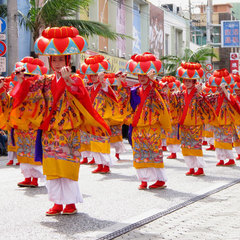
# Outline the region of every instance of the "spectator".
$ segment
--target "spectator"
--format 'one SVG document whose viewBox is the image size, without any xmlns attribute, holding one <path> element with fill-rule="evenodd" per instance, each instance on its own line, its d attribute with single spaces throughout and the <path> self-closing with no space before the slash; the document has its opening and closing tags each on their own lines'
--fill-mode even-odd
<svg viewBox="0 0 240 240">
<path fill-rule="evenodd" d="M 7 153 L 6 144 L 7 140 L 7 136 L 5 132 L 1 129 L 0 130 L 0 144 L 1 154 L 2 156 L 6 156 L 8 155 Z"/>
</svg>

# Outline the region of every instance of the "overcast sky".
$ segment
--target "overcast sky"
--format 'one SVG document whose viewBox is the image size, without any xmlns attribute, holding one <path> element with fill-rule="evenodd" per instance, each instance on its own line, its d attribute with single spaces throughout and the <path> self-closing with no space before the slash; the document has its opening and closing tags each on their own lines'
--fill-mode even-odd
<svg viewBox="0 0 240 240">
<path fill-rule="evenodd" d="M 186 9 L 188 9 L 188 6 L 189 0 L 151 0 L 149 1 L 158 6 L 159 5 L 169 3 L 167 4 L 173 3 L 178 6 L 181 6 L 183 10 Z M 213 0 L 213 4 L 220 4 L 227 3 L 240 2 L 240 0 Z M 207 4 L 207 0 L 191 0 L 191 2 L 192 6 L 204 4 Z"/>
</svg>

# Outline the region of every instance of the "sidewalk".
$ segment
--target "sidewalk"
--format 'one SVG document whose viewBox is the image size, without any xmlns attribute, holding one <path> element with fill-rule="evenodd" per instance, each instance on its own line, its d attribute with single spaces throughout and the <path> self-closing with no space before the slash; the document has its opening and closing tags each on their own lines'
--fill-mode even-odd
<svg viewBox="0 0 240 240">
<path fill-rule="evenodd" d="M 173 239 L 176 234 L 179 240 L 185 240 L 182 236 L 189 235 L 191 240 L 197 239 L 194 234 L 199 234 L 202 230 L 210 232 L 215 224 L 210 222 L 210 227 L 204 229 L 209 223 L 203 221 L 204 214 L 214 210 L 218 203 L 227 204 L 223 209 L 221 204 L 221 214 L 225 214 L 223 210 L 231 205 L 239 212 L 239 205 L 236 198 L 224 197 L 219 199 L 214 195 L 209 195 L 240 181 L 240 160 L 235 167 L 216 167 L 216 161 L 215 152 L 204 150 L 204 156 L 207 164 L 206 169 L 206 176 L 197 177 L 185 176 L 185 172 L 188 170 L 181 154 L 178 154 L 178 159 L 165 159 L 170 153 L 164 151 L 164 160 L 168 179 L 167 188 L 160 190 L 148 190 L 142 191 L 138 190 L 139 181 L 136 176 L 136 172 L 132 165 L 132 150 L 130 145 L 125 141 L 127 152 L 121 155 L 121 159 L 111 169 L 111 174 L 92 174 L 91 171 L 97 166 L 81 165 L 80 170 L 79 186 L 84 198 L 84 203 L 77 204 L 78 214 L 71 216 L 46 217 L 45 212 L 53 205 L 48 199 L 46 187 L 41 183 L 39 189 L 19 188 L 17 184 L 23 177 L 18 166 L 6 166 L 7 157 L 1 157 L 0 166 L 0 198 L 2 213 L 0 220 L 0 240 L 27 240 L 54 240 L 80 240 L 113 239 L 131 230 L 133 234 L 138 234 L 136 238 L 132 236 L 126 239 L 145 239 Z M 146 223 L 145 219 L 156 220 L 158 226 L 150 230 L 143 235 L 140 234 L 142 230 L 134 230 L 138 227 L 146 228 L 141 224 Z M 221 220 L 215 220 L 224 234 L 223 221 L 225 215 L 221 215 Z M 233 227 L 232 234 L 236 233 L 235 228 L 240 219 L 228 225 Z M 202 232 L 200 236 L 202 240 L 209 239 L 215 240 L 223 238 L 202 238 Z M 226 240 L 240 239 L 232 237 L 225 237 Z M 204 196 L 210 196 L 204 200 L 198 201 Z M 110 155 L 114 158 L 115 153 L 113 150 Z M 206 215 L 206 221 L 213 219 Z M 203 204 L 195 209 L 195 204 Z M 239 191 L 235 196 L 240 196 Z M 206 204 L 207 199 L 209 199 L 209 204 Z M 170 209 L 172 213 L 167 215 Z M 218 211 L 213 213 L 214 217 Z M 235 203 L 231 201 L 235 198 Z M 116 232 L 121 233 L 116 236 Z"/>
<path fill-rule="evenodd" d="M 240 240 L 240 183 L 226 189 L 181 209 L 171 214 L 162 217 L 155 221 L 136 229 L 117 238 L 114 239 L 118 240 L 132 240 L 136 239 L 141 240 L 193 240 L 197 239 L 208 240 Z"/>
</svg>

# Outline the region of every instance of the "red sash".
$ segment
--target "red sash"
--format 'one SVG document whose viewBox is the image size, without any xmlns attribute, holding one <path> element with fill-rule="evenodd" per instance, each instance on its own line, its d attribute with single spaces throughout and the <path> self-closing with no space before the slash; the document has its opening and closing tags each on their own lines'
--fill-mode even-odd
<svg viewBox="0 0 240 240">
<path fill-rule="evenodd" d="M 216 115 L 218 116 L 222 106 L 224 98 L 225 98 L 225 95 L 223 94 L 218 96 L 218 101 L 217 99 L 218 105 L 216 111 Z"/>
<path fill-rule="evenodd" d="M 100 83 L 95 90 L 93 85 L 91 89 L 91 94 L 90 99 L 91 97 L 91 102 L 93 103 L 101 87 Z"/>
<path fill-rule="evenodd" d="M 63 78 L 61 77 L 57 83 L 56 78 L 56 74 L 53 79 L 51 85 L 51 90 L 53 97 L 53 102 L 51 111 L 47 117 L 41 125 L 39 129 L 48 130 L 49 124 L 52 117 L 54 110 L 55 112 L 57 108 L 57 104 L 59 100 L 64 92 L 66 87 L 66 84 Z"/>
<path fill-rule="evenodd" d="M 18 82 L 17 83 L 13 88 L 10 94 L 13 98 L 14 99 L 13 104 L 13 109 L 19 106 L 24 100 L 27 96 L 29 92 L 31 84 L 31 82 L 33 82 L 37 80 L 39 76 L 37 74 L 36 76 L 25 79 L 22 83 Z"/>
<path fill-rule="evenodd" d="M 153 86 L 149 85 L 148 86 L 144 91 L 142 87 L 139 88 L 139 93 L 141 100 L 140 105 L 139 103 L 138 108 L 136 112 L 134 113 L 132 126 L 135 127 L 136 127 L 139 120 L 140 116 L 142 112 L 142 109 L 146 99 L 149 94 L 150 91 L 152 87 Z"/>
<path fill-rule="evenodd" d="M 184 122 L 187 115 L 188 109 L 191 101 L 193 97 L 193 96 L 197 90 L 196 88 L 193 88 L 191 92 L 190 93 L 189 95 L 186 89 L 185 97 L 184 95 L 185 99 L 184 98 L 185 102 L 185 106 L 184 107 L 182 116 L 179 122 L 179 125 L 183 125 Z"/>
</svg>

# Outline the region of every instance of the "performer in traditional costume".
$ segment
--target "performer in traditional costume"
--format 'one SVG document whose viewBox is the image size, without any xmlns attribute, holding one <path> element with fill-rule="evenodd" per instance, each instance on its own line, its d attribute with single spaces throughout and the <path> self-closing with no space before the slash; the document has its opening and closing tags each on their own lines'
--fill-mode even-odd
<svg viewBox="0 0 240 240">
<path fill-rule="evenodd" d="M 110 70 L 110 63 L 101 55 L 94 55 L 96 56 L 91 56 L 85 60 L 80 69 L 80 73 L 88 76 L 91 80 L 93 84 L 88 87 L 90 97 L 94 108 L 102 117 L 110 127 L 111 131 L 116 132 L 117 130 L 117 126 L 121 124 L 123 120 L 121 115 L 119 106 L 117 96 L 114 91 L 104 80 L 104 72 Z M 114 164 L 114 160 L 111 158 L 110 151 L 110 136 L 106 137 L 97 137 L 92 134 L 90 142 L 91 149 L 91 153 L 94 159 L 98 166 L 92 173 L 110 173 L 110 167 Z"/>
<path fill-rule="evenodd" d="M 197 79 L 203 78 L 204 72 L 199 63 L 182 63 L 180 67 L 177 70 L 176 76 L 183 79 L 183 82 L 186 88 L 186 91 L 181 91 L 177 93 L 172 94 L 173 99 L 172 102 L 173 106 L 178 112 L 179 119 L 180 133 L 182 153 L 189 170 L 186 174 L 187 176 L 191 175 L 198 176 L 204 175 L 205 160 L 203 160 L 202 143 L 202 136 L 203 124 L 209 123 L 215 121 L 215 114 L 214 110 L 206 100 L 201 93 L 202 89 L 200 84 L 196 86 Z M 195 168 L 198 170 L 195 173 Z"/>
<path fill-rule="evenodd" d="M 133 152 L 133 165 L 136 169 L 138 177 L 141 182 L 139 190 L 147 189 L 148 182 L 156 182 L 148 187 L 151 188 L 162 188 L 166 187 L 165 183 L 167 179 L 164 167 L 162 150 L 161 147 L 161 132 L 163 128 L 166 132 L 171 131 L 170 115 L 163 99 L 159 91 L 160 85 L 156 81 L 149 79 L 155 74 L 160 74 L 162 65 L 160 60 L 159 60 L 153 55 L 149 53 L 133 55 L 126 65 L 126 72 L 137 75 L 140 84 L 130 90 L 123 81 L 119 88 L 120 95 L 128 111 L 127 121 L 130 126 L 130 140 L 132 144 Z"/>
<path fill-rule="evenodd" d="M 235 163 L 232 149 L 233 141 L 233 131 L 235 119 L 237 114 L 236 110 L 230 103 L 230 93 L 221 85 L 225 84 L 230 90 L 233 83 L 234 85 L 234 81 L 232 77 L 226 69 L 221 69 L 219 70 L 215 70 L 212 76 L 210 76 L 207 86 L 215 88 L 218 87 L 218 93 L 207 95 L 208 100 L 214 108 L 217 116 L 218 126 L 214 128 L 214 140 L 215 138 L 214 144 L 216 151 L 218 162 L 215 166 L 230 166 L 235 165 Z M 229 161 L 225 163 L 224 162 L 227 158 Z"/>
<path fill-rule="evenodd" d="M 230 102 L 233 107 L 237 110 L 237 113 L 239 113 L 240 111 L 240 76 L 236 73 L 234 74 L 232 74 L 232 76 L 235 82 L 233 88 L 233 93 L 234 94 L 230 95 Z M 233 144 L 238 156 L 236 159 L 236 160 L 240 160 L 240 116 L 239 114 L 236 114 L 234 117 L 234 121 L 233 140 Z"/>
<path fill-rule="evenodd" d="M 203 144 L 201 145 L 208 145 L 209 143 L 209 147 L 205 149 L 207 150 L 205 151 L 215 151 L 214 142 L 214 128 L 213 126 L 209 124 L 205 124 L 203 127 Z M 210 88 L 206 86 L 204 86 L 203 91 L 204 94 L 212 94 L 216 92 L 217 90 L 217 88 Z"/>
<path fill-rule="evenodd" d="M 18 186 L 23 187 L 38 187 L 38 178 L 44 179 L 41 162 L 35 162 L 35 144 L 37 133 L 37 129 L 39 128 L 43 118 L 42 112 L 45 106 L 45 101 L 42 93 L 43 85 L 42 80 L 38 81 L 39 77 L 47 73 L 48 71 L 41 60 L 37 58 L 25 57 L 19 62 L 15 64 L 15 72 L 18 83 L 13 88 L 10 94 L 13 104 L 9 117 L 9 124 L 13 127 L 16 138 L 15 142 L 17 146 L 17 158 L 20 163 L 20 168 L 25 178 L 24 181 L 18 183 Z"/>
<path fill-rule="evenodd" d="M 120 118 L 119 124 L 111 125 L 110 127 L 111 131 L 110 142 L 110 146 L 115 149 L 115 156 L 119 161 L 120 159 L 120 154 L 126 151 L 125 147 L 124 147 L 122 135 L 122 130 L 123 118 L 121 120 Z M 120 97 L 117 91 L 117 80 L 115 74 L 116 73 L 106 73 L 105 75 L 104 73 L 104 78 L 107 84 L 108 84 L 113 88 L 111 89 L 116 88 L 115 91 L 114 91 L 120 103 Z M 122 116 L 123 116 L 123 113 L 121 108 L 119 114 Z M 120 106 L 118 107 L 122 108 Z"/>
<path fill-rule="evenodd" d="M 8 157 L 8 161 L 6 165 L 9 166 L 13 165 L 15 161 L 16 160 L 17 160 L 17 147 L 15 143 L 16 139 L 16 137 L 14 134 L 14 128 L 11 128 L 10 124 L 9 126 L 9 115 L 11 108 L 12 104 L 10 100 L 7 107 L 5 107 L 4 112 L 1 112 L 0 115 L 0 129 L 6 130 L 8 134 L 8 147 L 7 145 L 8 152 L 7 150 Z M 4 86 L 4 88 L 7 93 L 9 93 L 14 85 L 13 86 L 13 82 L 16 83 L 14 80 L 14 74 L 9 75 L 11 76 L 6 77 L 2 77 L 2 81 L 4 81 L 5 88 Z M 21 164 L 17 161 L 16 166 L 17 165 Z"/>
<path fill-rule="evenodd" d="M 50 65 L 54 71 L 54 74 L 43 77 L 44 84 L 43 93 L 46 101 L 46 105 L 43 122 L 40 127 L 42 131 L 38 132 L 37 141 L 36 156 L 37 160 L 41 160 L 41 146 L 43 151 L 42 159 L 43 161 L 43 172 L 47 178 L 47 185 L 49 200 L 54 202 L 54 206 L 46 212 L 46 216 L 56 215 L 61 213 L 66 214 L 73 214 L 77 212 L 75 204 L 82 201 L 82 196 L 80 192 L 78 182 L 81 146 L 80 142 L 80 129 L 98 136 L 102 136 L 110 134 L 110 129 L 98 113 L 93 109 L 90 98 L 81 78 L 77 75 L 71 75 L 70 60 L 70 55 L 74 54 L 78 54 L 86 50 L 87 44 L 84 38 L 80 37 L 77 29 L 73 27 L 63 27 L 59 28 L 48 28 L 43 31 L 41 36 L 35 41 L 35 50 L 36 54 L 50 56 Z M 63 203 L 67 206 L 63 210 Z"/>
<path fill-rule="evenodd" d="M 171 159 L 176 159 L 177 157 L 177 152 L 181 151 L 181 141 L 179 137 L 178 124 L 178 117 L 179 119 L 178 113 L 176 109 L 171 106 L 174 106 L 170 103 L 169 102 L 170 114 L 171 116 L 172 132 L 168 132 L 166 141 L 168 149 L 171 153 L 171 155 L 166 158 Z M 181 83 L 181 82 L 174 77 L 172 76 L 166 76 L 162 78 L 160 83 L 167 84 L 168 89 L 170 90 L 170 94 L 174 92 L 175 91 L 179 90 Z M 169 100 L 171 101 L 171 97 Z"/>
</svg>

